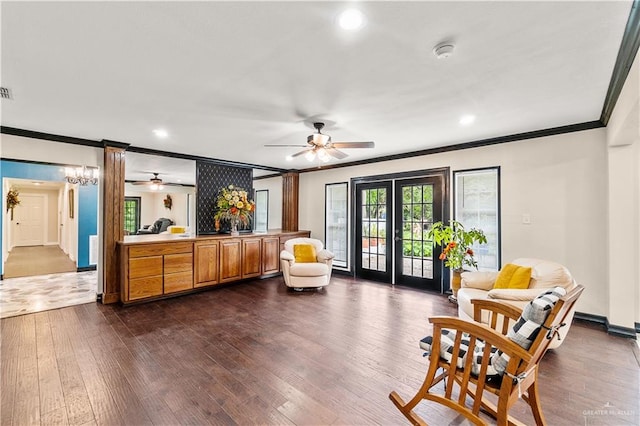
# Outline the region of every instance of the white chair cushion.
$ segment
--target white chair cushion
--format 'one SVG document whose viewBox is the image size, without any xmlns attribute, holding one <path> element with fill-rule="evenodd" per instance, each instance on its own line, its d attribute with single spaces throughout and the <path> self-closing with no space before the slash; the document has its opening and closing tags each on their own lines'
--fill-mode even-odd
<svg viewBox="0 0 640 426">
<path fill-rule="evenodd" d="M 295 276 L 303 276 L 307 277 L 324 276 L 329 273 L 328 266 L 323 263 L 296 263 L 291 266 L 290 271 L 290 275 Z"/>
</svg>

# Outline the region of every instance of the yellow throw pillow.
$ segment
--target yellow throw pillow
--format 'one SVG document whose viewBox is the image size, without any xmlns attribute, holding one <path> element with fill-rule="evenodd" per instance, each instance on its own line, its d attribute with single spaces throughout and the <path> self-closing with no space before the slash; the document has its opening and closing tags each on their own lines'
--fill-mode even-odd
<svg viewBox="0 0 640 426">
<path fill-rule="evenodd" d="M 294 244 L 293 250 L 294 252 L 295 261 L 299 263 L 313 263 L 317 262 L 315 246 L 311 244 Z"/>
<path fill-rule="evenodd" d="M 494 285 L 493 289 L 528 289 L 530 281 L 532 269 L 529 267 L 520 266 L 513 264 L 505 264 L 499 273 Z"/>
</svg>

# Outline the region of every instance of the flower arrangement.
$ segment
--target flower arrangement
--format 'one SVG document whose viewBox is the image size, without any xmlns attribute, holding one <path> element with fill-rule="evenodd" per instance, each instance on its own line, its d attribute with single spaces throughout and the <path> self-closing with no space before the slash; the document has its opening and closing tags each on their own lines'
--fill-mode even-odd
<svg viewBox="0 0 640 426">
<path fill-rule="evenodd" d="M 216 212 L 214 216 L 216 223 L 216 228 L 219 229 L 220 221 L 227 221 L 231 224 L 233 229 L 241 223 L 245 227 L 249 225 L 252 219 L 251 213 L 255 210 L 255 204 L 253 200 L 249 199 L 247 191 L 242 188 L 236 187 L 232 184 L 220 189 L 216 202 Z"/>
<path fill-rule="evenodd" d="M 164 207 L 169 210 L 171 210 L 172 206 L 172 199 L 170 195 L 168 193 L 165 198 L 163 200 Z"/>
<path fill-rule="evenodd" d="M 477 270 L 477 263 L 474 257 L 474 253 L 471 247 L 475 242 L 482 244 L 488 242 L 482 230 L 472 228 L 467 231 L 461 223 L 452 219 L 447 227 L 441 222 L 434 223 L 428 233 L 428 238 L 432 239 L 436 245 L 445 246 L 438 259 L 445 261 L 445 266 L 455 271 L 462 271 L 465 265 L 476 268 Z"/>
<path fill-rule="evenodd" d="M 11 188 L 8 192 L 6 197 L 7 211 L 11 210 L 16 206 L 20 204 L 20 201 L 18 197 L 19 196 L 19 192 L 15 189 Z"/>
</svg>

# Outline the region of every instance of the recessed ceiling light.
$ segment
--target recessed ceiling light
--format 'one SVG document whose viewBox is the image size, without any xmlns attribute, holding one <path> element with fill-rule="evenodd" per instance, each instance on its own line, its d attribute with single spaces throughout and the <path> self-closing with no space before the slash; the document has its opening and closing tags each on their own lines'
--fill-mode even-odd
<svg viewBox="0 0 640 426">
<path fill-rule="evenodd" d="M 470 115 L 465 115 L 460 118 L 459 123 L 461 125 L 466 126 L 472 124 L 475 120 L 475 115 L 472 115 L 468 114 Z"/>
<path fill-rule="evenodd" d="M 364 26 L 364 15 L 359 10 L 355 9 L 347 9 L 340 14 L 338 20 L 340 27 L 345 30 L 352 31 L 358 30 Z"/>
<path fill-rule="evenodd" d="M 169 136 L 167 131 L 164 129 L 160 129 L 154 129 L 153 132 L 157 138 L 164 139 L 168 137 Z"/>
<path fill-rule="evenodd" d="M 42 185 L 42 183 L 37 181 L 32 181 L 33 184 L 37 186 Z"/>
</svg>

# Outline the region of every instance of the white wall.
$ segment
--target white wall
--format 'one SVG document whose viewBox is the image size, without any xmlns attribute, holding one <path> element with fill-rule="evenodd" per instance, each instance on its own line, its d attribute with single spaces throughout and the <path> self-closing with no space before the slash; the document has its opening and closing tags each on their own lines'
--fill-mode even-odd
<svg viewBox="0 0 640 426">
<path fill-rule="evenodd" d="M 578 305 L 578 311 L 599 315 L 609 316 L 606 255 L 607 191 L 606 135 L 604 128 L 529 140 L 365 165 L 300 174 L 300 229 L 310 230 L 313 237 L 322 239 L 324 234 L 324 184 L 348 181 L 353 177 L 358 177 L 450 166 L 451 171 L 494 166 L 501 166 L 502 258 L 504 263 L 519 257 L 536 257 L 556 261 L 568 267 L 577 281 L 587 287 Z M 522 224 L 522 213 L 530 213 L 531 225 Z"/>
<path fill-rule="evenodd" d="M 277 175 L 276 177 L 254 180 L 253 183 L 254 190 L 269 190 L 268 229 L 282 229 L 282 177 Z"/>
<path fill-rule="evenodd" d="M 608 226 L 609 290 L 610 294 L 609 303 L 610 323 L 631 327 L 634 321 L 640 324 L 640 138 L 640 56 L 636 56 L 618 101 L 609 121 L 607 130 L 609 179 L 608 186 L 609 221 Z"/>
</svg>

